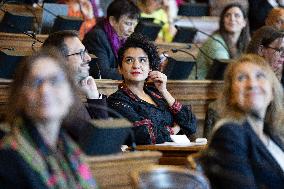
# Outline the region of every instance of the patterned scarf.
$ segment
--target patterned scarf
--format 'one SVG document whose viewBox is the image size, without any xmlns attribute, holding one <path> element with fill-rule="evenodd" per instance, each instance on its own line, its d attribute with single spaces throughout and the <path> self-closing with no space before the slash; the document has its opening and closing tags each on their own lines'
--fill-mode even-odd
<svg viewBox="0 0 284 189">
<path fill-rule="evenodd" d="M 125 43 L 125 38 L 124 40 L 120 40 L 118 35 L 117 33 L 106 18 L 105 20 L 104 18 L 103 23 L 103 27 L 105 32 L 106 32 L 108 40 L 110 41 L 112 49 L 116 58 L 118 57 L 118 51 L 121 46 Z"/>
<path fill-rule="evenodd" d="M 21 119 L 16 126 L 17 128 L 15 134 L 11 134 L 4 138 L 1 148 L 9 148 L 18 152 L 26 162 L 39 176 L 42 181 L 48 188 L 53 189 L 57 188 L 66 189 L 92 189 L 97 188 L 96 183 L 93 179 L 91 172 L 87 164 L 83 161 L 81 156 L 81 152 L 77 145 L 66 135 L 61 130 L 58 139 L 58 146 L 56 150 L 52 150 L 45 145 L 41 137 L 35 127 L 31 126 L 23 126 Z"/>
</svg>

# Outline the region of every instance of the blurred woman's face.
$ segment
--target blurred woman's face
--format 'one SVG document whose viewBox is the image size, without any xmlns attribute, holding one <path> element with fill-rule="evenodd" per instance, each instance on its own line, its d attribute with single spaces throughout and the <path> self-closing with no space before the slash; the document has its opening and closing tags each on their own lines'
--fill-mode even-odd
<svg viewBox="0 0 284 189">
<path fill-rule="evenodd" d="M 252 63 L 248 62 L 244 62 L 244 63 L 237 66 L 234 72 L 232 79 L 232 83 L 231 92 L 232 96 L 231 103 L 236 105 L 242 110 L 246 112 L 257 112 L 260 116 L 264 116 L 267 108 L 273 98 L 272 93 L 272 87 L 270 79 L 269 81 L 269 76 L 264 69 Z"/>
<path fill-rule="evenodd" d="M 284 61 L 284 38 L 279 38 L 275 40 L 267 47 L 263 47 L 262 52 L 262 56 L 267 60 L 271 67 L 274 72 L 279 80 L 281 79 L 283 67 Z"/>
<path fill-rule="evenodd" d="M 118 21 L 113 17 L 110 17 L 110 23 L 118 35 L 120 39 L 126 39 L 133 33 L 138 21 L 137 19 L 132 19 L 125 15 L 124 15 L 120 17 Z"/>
<path fill-rule="evenodd" d="M 48 58 L 39 58 L 34 62 L 30 73 L 23 87 L 24 101 L 25 102 L 24 109 L 25 112 L 32 120 L 41 122 L 50 121 L 60 121 L 64 118 L 73 102 L 73 96 L 71 91 L 71 87 L 67 80 L 65 74 L 60 67 L 56 64 L 54 59 Z"/>
<path fill-rule="evenodd" d="M 224 26 L 226 31 L 230 33 L 240 33 L 245 26 L 246 26 L 246 22 L 244 18 L 244 16 L 241 10 L 237 7 L 233 7 L 229 9 L 228 9 L 224 16 Z"/>
<path fill-rule="evenodd" d="M 145 53 L 143 49 L 139 48 L 129 48 L 124 52 L 124 56 L 123 58 L 121 67 L 119 67 L 120 74 L 122 74 L 124 78 L 125 81 L 138 82 L 144 82 L 147 78 L 150 71 L 149 59 L 147 54 Z"/>
</svg>

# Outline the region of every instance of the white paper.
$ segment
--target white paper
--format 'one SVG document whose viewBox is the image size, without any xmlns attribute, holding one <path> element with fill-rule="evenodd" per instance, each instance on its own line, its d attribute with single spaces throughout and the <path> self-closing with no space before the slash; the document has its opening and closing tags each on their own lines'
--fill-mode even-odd
<svg viewBox="0 0 284 189">
<path fill-rule="evenodd" d="M 190 144 L 190 140 L 188 139 L 186 135 L 170 135 L 170 136 L 173 141 L 174 142 L 178 144 L 184 144 L 182 145 Z"/>
</svg>

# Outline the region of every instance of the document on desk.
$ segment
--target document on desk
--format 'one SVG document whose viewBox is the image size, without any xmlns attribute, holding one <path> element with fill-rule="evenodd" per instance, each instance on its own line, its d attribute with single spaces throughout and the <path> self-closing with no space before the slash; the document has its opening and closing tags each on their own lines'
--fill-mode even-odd
<svg viewBox="0 0 284 189">
<path fill-rule="evenodd" d="M 161 144 L 157 144 L 155 145 L 166 146 L 191 146 L 202 145 L 206 145 L 207 143 L 207 139 L 205 138 L 198 138 L 193 142 L 192 142 L 188 139 L 186 135 L 172 135 L 170 136 L 173 141 L 174 142 L 166 142 Z"/>
</svg>

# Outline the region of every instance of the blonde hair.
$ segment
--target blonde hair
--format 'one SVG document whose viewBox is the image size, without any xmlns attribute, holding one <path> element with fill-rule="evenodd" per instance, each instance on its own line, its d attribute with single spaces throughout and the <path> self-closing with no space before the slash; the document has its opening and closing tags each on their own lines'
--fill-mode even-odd
<svg viewBox="0 0 284 189">
<path fill-rule="evenodd" d="M 244 54 L 238 59 L 229 64 L 225 72 L 224 77 L 224 86 L 221 100 L 223 105 L 223 107 L 220 114 L 222 118 L 230 118 L 237 121 L 237 122 L 242 121 L 246 118 L 246 113 L 238 108 L 236 104 L 232 104 L 231 100 L 232 98 L 232 89 L 233 79 L 236 73 L 236 68 L 242 64 L 252 64 L 260 67 L 266 72 L 272 87 L 273 98 L 270 104 L 267 108 L 264 122 L 268 123 L 269 127 L 268 129 L 274 133 L 278 133 L 279 129 L 283 132 L 282 126 L 284 122 L 284 118 L 283 95 L 283 89 L 279 81 L 269 65 L 266 60 L 259 56 L 254 54 Z"/>
</svg>

